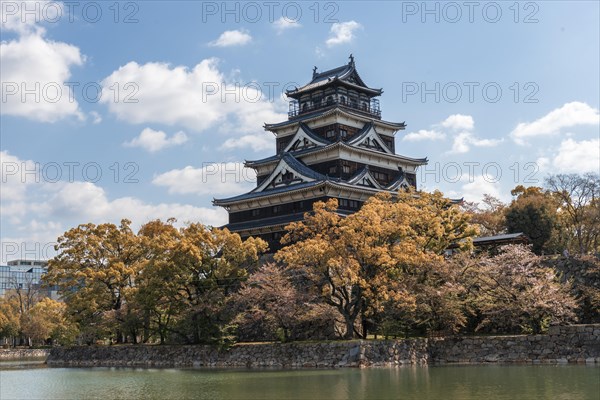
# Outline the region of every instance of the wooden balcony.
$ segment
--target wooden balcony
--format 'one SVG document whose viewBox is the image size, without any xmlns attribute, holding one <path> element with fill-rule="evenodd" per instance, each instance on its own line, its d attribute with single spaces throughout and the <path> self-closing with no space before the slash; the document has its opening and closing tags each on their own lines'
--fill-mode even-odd
<svg viewBox="0 0 600 400">
<path fill-rule="evenodd" d="M 334 97 L 329 97 L 326 99 L 318 100 L 300 103 L 296 100 L 290 101 L 289 105 L 288 118 L 291 119 L 306 114 L 335 106 L 339 106 L 347 108 L 355 112 L 361 113 L 373 118 L 381 119 L 381 113 L 378 99 L 371 99 L 367 103 L 367 101 L 350 98 L 338 99 Z"/>
</svg>

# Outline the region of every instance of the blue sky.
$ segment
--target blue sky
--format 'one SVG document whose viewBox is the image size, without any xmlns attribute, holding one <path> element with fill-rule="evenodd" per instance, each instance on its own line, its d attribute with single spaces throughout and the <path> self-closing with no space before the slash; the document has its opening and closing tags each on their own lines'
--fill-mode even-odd
<svg viewBox="0 0 600 400">
<path fill-rule="evenodd" d="M 274 154 L 274 137 L 261 126 L 287 118 L 287 101 L 281 96 L 285 85 L 301 85 L 310 80 L 313 65 L 323 71 L 346 63 L 351 52 L 355 57 L 359 73 L 370 86 L 385 89 L 380 101 L 384 120 L 407 123 L 407 130 L 396 134 L 397 153 L 414 157 L 429 157 L 430 163 L 418 176 L 419 187 L 477 201 L 485 192 L 510 202 L 510 189 L 518 184 L 539 185 L 548 173 L 597 172 L 600 168 L 599 140 L 600 10 L 597 1 L 569 2 L 227 2 L 158 1 L 140 2 L 16 2 L 2 0 L 1 78 L 2 82 L 1 144 L 2 168 L 1 259 L 52 257 L 51 246 L 59 234 L 81 223 L 117 222 L 122 218 L 131 219 L 136 227 L 150 219 L 176 217 L 180 223 L 198 221 L 216 226 L 227 222 L 226 212 L 211 205 L 212 198 L 240 194 L 253 188 L 252 173 L 242 168 L 242 162 Z"/>
</svg>

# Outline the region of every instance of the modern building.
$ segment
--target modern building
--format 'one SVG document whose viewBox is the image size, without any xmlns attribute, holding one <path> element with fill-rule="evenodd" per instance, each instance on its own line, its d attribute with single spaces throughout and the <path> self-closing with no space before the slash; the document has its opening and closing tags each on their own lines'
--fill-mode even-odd
<svg viewBox="0 0 600 400">
<path fill-rule="evenodd" d="M 53 287 L 48 288 L 42 287 L 42 277 L 47 271 L 48 262 L 37 260 L 18 260 L 7 261 L 7 265 L 0 265 L 0 297 L 5 295 L 8 290 L 37 290 L 41 295 L 57 299 L 57 288 Z"/>
<path fill-rule="evenodd" d="M 239 233 L 242 237 L 256 236 L 268 241 L 271 251 L 277 250 L 286 225 L 292 222 L 302 220 L 305 212 L 312 210 L 314 202 L 338 198 L 340 214 L 347 215 L 357 211 L 368 198 L 381 191 L 396 192 L 399 188 L 411 186 L 416 187 L 416 176 L 417 168 L 428 163 L 426 158 L 414 158 L 395 154 L 395 134 L 406 127 L 405 122 L 391 122 L 382 119 L 378 97 L 383 93 L 382 89 L 372 88 L 365 83 L 357 71 L 354 59 L 351 54 L 348 64 L 322 72 L 313 69 L 312 81 L 303 86 L 285 93 L 290 100 L 288 120 L 277 123 L 265 124 L 264 128 L 275 135 L 276 154 L 263 159 L 245 162 L 245 166 L 254 169 L 257 175 L 257 186 L 251 192 L 237 196 L 213 201 L 215 205 L 224 207 L 229 213 L 229 224 L 225 226 L 231 231 Z"/>
</svg>

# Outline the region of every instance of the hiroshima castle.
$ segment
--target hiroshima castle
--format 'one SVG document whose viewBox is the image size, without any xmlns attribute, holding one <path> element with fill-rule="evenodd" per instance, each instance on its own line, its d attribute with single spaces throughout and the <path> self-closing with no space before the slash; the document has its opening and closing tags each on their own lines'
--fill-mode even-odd
<svg viewBox="0 0 600 400">
<path fill-rule="evenodd" d="M 394 137 L 397 131 L 405 129 L 405 122 L 391 122 L 382 120 L 378 97 L 383 93 L 382 89 L 370 88 L 363 80 L 357 70 L 352 54 L 348 64 L 319 73 L 315 67 L 310 82 L 301 87 L 285 92 L 290 101 L 287 121 L 265 124 L 264 128 L 274 134 L 276 139 L 276 154 L 270 157 L 245 162 L 245 166 L 256 171 L 257 179 L 256 188 L 247 193 L 224 199 L 215 199 L 213 203 L 226 209 L 229 214 L 229 223 L 225 227 L 245 238 L 252 236 L 259 237 L 268 242 L 271 251 L 279 250 L 281 237 L 285 234 L 285 226 L 292 222 L 302 220 L 305 212 L 311 211 L 315 202 L 337 198 L 339 206 L 338 211 L 343 216 L 357 211 L 368 198 L 381 191 L 395 192 L 401 188 L 411 186 L 416 187 L 416 172 L 418 167 L 427 164 L 427 158 L 414 158 L 396 154 Z"/>
</svg>

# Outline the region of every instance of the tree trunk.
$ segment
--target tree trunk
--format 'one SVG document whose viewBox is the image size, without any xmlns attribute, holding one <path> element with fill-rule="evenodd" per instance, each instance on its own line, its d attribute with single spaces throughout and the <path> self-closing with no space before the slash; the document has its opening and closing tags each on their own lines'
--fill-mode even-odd
<svg viewBox="0 0 600 400">
<path fill-rule="evenodd" d="M 354 325 L 356 317 L 352 317 L 351 315 L 345 315 L 346 331 L 344 336 L 344 340 L 345 339 L 349 340 L 354 338 Z"/>
<path fill-rule="evenodd" d="M 367 339 L 368 331 L 367 325 L 368 323 L 366 319 L 367 318 L 362 318 L 361 323 L 362 333 L 362 337 L 363 339 Z"/>
</svg>

